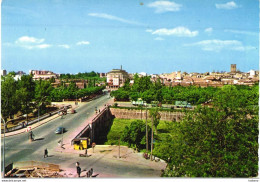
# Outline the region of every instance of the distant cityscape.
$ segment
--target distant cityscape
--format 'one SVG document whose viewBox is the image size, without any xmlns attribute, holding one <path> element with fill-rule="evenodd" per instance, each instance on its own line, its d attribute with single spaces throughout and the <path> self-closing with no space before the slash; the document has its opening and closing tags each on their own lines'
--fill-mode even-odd
<svg viewBox="0 0 260 182">
<path fill-rule="evenodd" d="M 236 64 L 231 64 L 230 68 L 230 72 L 210 72 L 200 73 L 194 72 L 190 73 L 178 71 L 170 73 L 156 74 L 148 74 L 144 72 L 138 73 L 129 73 L 121 68 L 119 69 L 113 69 L 107 73 L 98 73 L 99 76 L 106 79 L 106 82 L 96 83 L 98 85 L 107 85 L 107 89 L 115 90 L 123 86 L 126 80 L 130 78 L 130 84 L 134 84 L 134 75 L 136 74 L 140 77 L 146 76 L 150 76 L 152 81 L 160 79 L 162 84 L 166 86 L 172 87 L 180 85 L 181 86 L 189 86 L 193 85 L 195 86 L 206 87 L 210 86 L 215 87 L 221 87 L 225 85 L 246 85 L 251 86 L 259 82 L 259 71 L 255 70 L 251 70 L 247 72 L 242 72 L 238 70 Z M 55 87 L 59 85 L 60 81 L 60 74 L 57 74 L 51 71 L 43 70 L 29 70 L 29 74 L 33 74 L 33 79 L 36 80 L 42 79 L 47 80 L 51 78 L 55 78 L 55 82 L 51 84 Z M 26 75 L 25 71 L 19 71 L 15 73 L 14 79 L 16 80 L 21 79 L 22 75 Z M 75 80 L 76 84 L 78 88 L 84 88 L 85 81 L 79 80 Z M 7 70 L 1 70 L 1 76 L 7 75 Z"/>
</svg>

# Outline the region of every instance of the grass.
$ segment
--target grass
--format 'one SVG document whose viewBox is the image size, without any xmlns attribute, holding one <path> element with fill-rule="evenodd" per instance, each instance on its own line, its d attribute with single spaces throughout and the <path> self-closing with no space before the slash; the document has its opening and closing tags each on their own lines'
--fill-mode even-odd
<svg viewBox="0 0 260 182">
<path fill-rule="evenodd" d="M 107 145 L 118 145 L 119 140 L 120 136 L 122 136 L 124 129 L 126 126 L 130 126 L 130 125 L 132 122 L 138 120 L 136 119 L 121 119 L 115 118 L 113 121 L 113 123 L 109 132 L 107 136 L 107 142 L 104 143 Z M 155 135 L 155 139 L 159 139 L 159 140 L 167 136 L 169 133 L 174 132 L 174 127 L 176 124 L 175 122 L 169 121 L 160 121 L 158 126 L 157 127 L 158 133 L 156 137 Z M 120 145 L 126 145 L 128 144 L 120 140 Z M 151 126 L 151 122 L 152 121 L 148 120 L 148 125 Z M 142 121 L 145 123 L 145 120 Z"/>
<path fill-rule="evenodd" d="M 126 126 L 130 126 L 131 122 L 135 121 L 135 119 L 119 119 L 115 118 L 113 121 L 113 124 L 107 136 L 107 142 L 104 143 L 107 145 L 113 145 L 118 144 L 118 141 L 120 137 L 123 133 L 124 129 Z M 120 145 L 124 145 L 124 142 L 120 142 Z"/>
</svg>

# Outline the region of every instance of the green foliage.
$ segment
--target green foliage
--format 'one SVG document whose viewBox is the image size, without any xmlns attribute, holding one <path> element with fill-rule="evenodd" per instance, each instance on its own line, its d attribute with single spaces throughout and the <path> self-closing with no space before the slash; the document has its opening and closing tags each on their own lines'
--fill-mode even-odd
<svg viewBox="0 0 260 182">
<path fill-rule="evenodd" d="M 17 83 L 11 75 L 6 75 L 8 76 L 2 77 L 1 86 L 1 113 L 2 117 L 6 120 L 9 117 L 15 114 L 20 110 L 21 106 L 18 101 L 20 99 L 16 92 L 17 92 L 18 87 Z"/>
<path fill-rule="evenodd" d="M 166 139 L 162 146 L 158 146 L 158 151 L 163 151 L 166 145 L 175 149 L 168 152 L 168 156 L 172 158 L 169 162 L 169 169 L 166 171 L 165 176 L 173 176 L 178 177 L 182 176 L 193 177 L 252 177 L 257 175 L 258 165 L 258 116 L 253 119 L 248 119 L 241 117 L 233 116 L 228 119 L 226 117 L 226 113 L 218 111 L 214 109 L 204 108 L 197 108 L 197 115 L 187 115 L 185 120 L 177 125 L 175 130 L 176 134 Z M 165 159 L 165 152 L 161 154 Z"/>
<path fill-rule="evenodd" d="M 155 127 L 155 132 L 157 135 L 157 127 L 159 123 L 161 116 L 160 116 L 158 108 L 156 107 L 157 108 L 152 108 L 149 110 L 149 114 L 152 119 L 154 127 Z"/>
<path fill-rule="evenodd" d="M 187 87 L 179 86 L 171 87 L 163 86 L 159 78 L 154 82 L 151 81 L 151 77 L 146 76 L 138 78 L 138 75 L 134 75 L 134 83 L 131 87 L 129 83 L 130 82 L 126 82 L 124 86 L 115 91 L 111 92 L 111 96 L 115 97 L 116 100 L 121 101 L 126 101 L 130 100 L 135 101 L 139 98 L 141 98 L 148 103 L 150 103 L 153 101 L 157 101 L 165 103 L 173 104 L 177 100 L 187 101 L 193 105 L 197 105 L 203 103 L 212 99 L 215 93 L 220 90 L 220 88 L 208 87 L 204 88 L 192 86 Z"/>
<path fill-rule="evenodd" d="M 130 92 L 123 90 L 125 88 L 123 87 L 121 88 L 120 88 L 116 91 L 112 91 L 111 94 L 111 96 L 116 98 L 116 100 L 121 101 L 128 101 L 129 99 L 129 94 L 128 93 Z"/>
<path fill-rule="evenodd" d="M 11 71 L 7 74 L 10 76 L 15 77 L 16 74 L 15 71 Z"/>
<path fill-rule="evenodd" d="M 62 74 L 60 75 L 60 79 L 88 79 L 90 77 L 98 77 L 99 79 L 99 74 L 95 73 L 97 72 L 92 71 L 90 72 L 80 73 L 76 74 L 72 74 L 66 73 L 68 74 Z"/>
<path fill-rule="evenodd" d="M 53 90 L 53 86 L 52 88 L 50 81 L 48 81 L 40 79 L 39 81 L 36 81 L 35 92 L 35 100 L 38 107 L 41 107 L 41 110 L 42 112 L 45 111 L 46 107 L 46 105 L 50 104 L 51 100 L 51 99 L 50 95 L 52 90 Z"/>
<path fill-rule="evenodd" d="M 114 107 L 118 107 L 118 103 L 114 103 L 113 106 Z"/>
<path fill-rule="evenodd" d="M 82 89 L 79 89 L 77 88 L 75 83 L 74 82 L 70 82 L 72 83 L 67 87 L 63 86 L 61 86 L 52 90 L 50 96 L 51 94 L 51 100 L 54 101 L 61 101 L 64 99 L 72 99 L 81 98 L 87 96 L 89 96 L 93 94 L 101 93 L 102 91 L 105 87 L 104 86 L 98 87 L 90 87 Z"/>
<path fill-rule="evenodd" d="M 255 85 L 251 87 L 245 86 L 234 86 L 228 85 L 221 88 L 217 88 L 209 87 L 205 88 L 195 87 L 185 87 L 177 86 L 172 88 L 168 87 L 162 87 L 161 91 L 167 95 L 162 98 L 166 102 L 172 102 L 175 100 L 185 100 L 194 104 L 199 104 L 208 101 L 213 101 L 213 108 L 204 107 L 198 106 L 193 112 L 186 112 L 186 116 L 182 122 L 164 122 L 160 121 L 157 127 L 158 133 L 155 137 L 156 140 L 154 150 L 155 155 L 167 161 L 168 166 L 164 173 L 164 176 L 181 177 L 256 177 L 258 174 L 258 132 L 259 110 L 258 104 L 259 94 L 259 86 Z M 129 146 L 138 147 L 140 140 L 144 141 L 141 135 L 136 141 L 138 133 L 142 133 L 142 125 L 139 121 L 139 124 L 135 123 L 132 127 L 128 126 L 125 130 L 124 137 L 129 144 Z M 137 91 L 130 94 L 141 95 Z M 150 92 L 144 91 L 148 94 Z"/>
<path fill-rule="evenodd" d="M 214 108 L 200 107 L 196 108 L 194 113 L 187 113 L 185 119 L 181 122 L 174 125 L 174 130 L 164 137 L 161 137 L 161 141 L 155 144 L 155 148 L 156 154 L 166 160 L 170 159 L 168 162 L 168 167 L 163 176 L 171 176 L 178 177 L 182 176 L 189 177 L 253 177 L 257 176 L 258 168 L 258 110 L 251 106 L 257 102 L 251 95 L 258 96 L 258 91 L 253 87 L 247 87 L 225 86 L 219 90 L 214 96 Z"/>
<path fill-rule="evenodd" d="M 121 138 L 122 135 L 124 131 L 124 129 L 126 126 L 130 126 L 130 124 L 134 121 L 136 120 L 122 119 L 117 119 L 116 117 L 113 121 L 113 124 L 107 136 L 107 142 L 105 144 L 111 145 L 118 144 L 118 139 Z M 120 145 L 126 145 L 128 144 L 123 141 L 121 141 Z"/>
<path fill-rule="evenodd" d="M 28 114 L 33 111 L 34 105 L 32 101 L 33 101 L 35 94 L 35 83 L 33 80 L 33 79 L 32 75 L 23 75 L 21 78 L 21 80 L 18 80 L 18 89 L 16 92 L 17 95 L 20 99 L 21 108 L 21 112 L 24 114 Z"/>
<path fill-rule="evenodd" d="M 145 139 L 146 133 L 146 127 L 145 123 L 141 120 L 137 120 L 133 122 L 132 121 L 129 127 L 127 125 L 125 128 L 123 133 L 122 138 L 123 141 L 128 143 L 128 146 L 131 147 L 131 146 L 139 150 L 143 148 L 145 148 L 145 143 L 146 137 Z"/>
<path fill-rule="evenodd" d="M 62 80 L 61 82 L 61 86 L 54 89 L 50 83 L 56 80 L 50 79 L 49 81 L 43 80 L 34 81 L 32 75 L 23 75 L 19 81 L 14 80 L 15 72 L 11 72 L 6 76 L 1 76 L 1 112 L 2 116 L 5 120 L 9 117 L 11 117 L 19 112 L 19 111 L 23 114 L 28 114 L 32 112 L 35 108 L 37 109 L 40 107 L 41 114 L 42 113 L 46 112 L 46 106 L 52 101 L 62 101 L 62 99 L 73 99 L 88 96 L 92 94 L 100 93 L 105 88 L 104 86 L 100 87 L 90 87 L 83 89 L 78 89 L 75 82 L 71 82 L 67 88 L 65 84 Z"/>
</svg>

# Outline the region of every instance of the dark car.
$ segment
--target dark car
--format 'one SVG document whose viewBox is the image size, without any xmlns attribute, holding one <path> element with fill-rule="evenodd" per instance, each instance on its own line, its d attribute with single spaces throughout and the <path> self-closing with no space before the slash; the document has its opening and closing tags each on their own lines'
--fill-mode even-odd
<svg viewBox="0 0 260 182">
<path fill-rule="evenodd" d="M 65 128 L 63 127 L 58 127 L 55 131 L 56 134 L 60 134 L 65 132 Z"/>
</svg>

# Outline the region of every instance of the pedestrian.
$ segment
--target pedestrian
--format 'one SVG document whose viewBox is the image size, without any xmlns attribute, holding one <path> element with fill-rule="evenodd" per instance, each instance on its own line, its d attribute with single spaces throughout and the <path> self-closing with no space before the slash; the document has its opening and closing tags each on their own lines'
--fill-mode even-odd
<svg viewBox="0 0 260 182">
<path fill-rule="evenodd" d="M 48 157 L 48 152 L 47 147 L 44 151 L 44 158 L 47 157 Z"/>
<path fill-rule="evenodd" d="M 30 131 L 29 136 L 30 141 L 33 141 L 34 139 L 34 135 L 32 131 Z"/>
<path fill-rule="evenodd" d="M 80 177 L 81 169 L 79 165 L 79 162 L 76 162 L 76 168 L 78 176 L 79 177 Z"/>
</svg>

